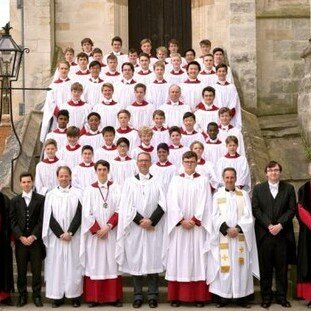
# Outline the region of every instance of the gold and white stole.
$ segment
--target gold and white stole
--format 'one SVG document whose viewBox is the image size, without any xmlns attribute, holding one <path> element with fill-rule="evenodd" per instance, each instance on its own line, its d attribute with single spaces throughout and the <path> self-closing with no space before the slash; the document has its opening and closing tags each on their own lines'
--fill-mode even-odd
<svg viewBox="0 0 311 311">
<path fill-rule="evenodd" d="M 220 233 L 219 249 L 220 255 L 220 264 L 221 262 L 220 271 L 223 273 L 228 273 L 230 270 L 229 244 L 229 238 Z M 245 237 L 243 233 L 239 233 L 237 237 L 238 241 L 238 248 L 239 252 L 238 259 L 239 264 L 242 265 L 245 263 L 245 252 L 246 246 L 245 241 Z M 217 201 L 219 212 L 223 219 L 227 219 L 228 204 L 225 190 L 222 197 L 221 195 Z M 237 204 L 238 220 L 243 216 L 245 206 L 243 197 L 243 193 L 236 187 L 235 192 Z"/>
</svg>

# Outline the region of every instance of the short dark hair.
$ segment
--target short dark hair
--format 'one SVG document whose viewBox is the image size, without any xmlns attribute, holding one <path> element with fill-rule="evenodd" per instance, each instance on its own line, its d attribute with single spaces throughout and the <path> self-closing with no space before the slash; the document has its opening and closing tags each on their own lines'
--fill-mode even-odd
<svg viewBox="0 0 311 311">
<path fill-rule="evenodd" d="M 158 109 L 154 111 L 153 114 L 153 119 L 154 119 L 156 115 L 161 116 L 165 118 L 165 112 L 162 110 Z"/>
<path fill-rule="evenodd" d="M 187 119 L 185 118 L 191 118 L 189 117 L 193 118 L 194 121 L 196 121 L 196 118 L 194 113 L 190 112 L 186 112 L 183 116 L 183 120 Z"/>
<path fill-rule="evenodd" d="M 102 50 L 99 48 L 94 48 L 92 52 L 93 56 L 95 53 L 103 54 Z"/>
<path fill-rule="evenodd" d="M 216 47 L 214 48 L 212 54 L 213 52 L 213 56 L 216 52 L 222 52 L 223 56 L 224 54 L 224 50 L 223 49 L 219 47 Z"/>
<path fill-rule="evenodd" d="M 82 148 L 81 154 L 82 153 L 86 150 L 88 150 L 92 151 L 93 154 L 94 152 L 94 150 L 92 146 L 90 145 L 84 145 Z"/>
<path fill-rule="evenodd" d="M 22 178 L 26 177 L 30 177 L 32 182 L 34 180 L 33 177 L 32 173 L 28 172 L 22 172 L 19 177 L 20 182 L 22 179 Z"/>
<path fill-rule="evenodd" d="M 89 68 L 91 68 L 97 66 L 101 67 L 101 65 L 98 61 L 94 60 L 89 64 Z"/>
<path fill-rule="evenodd" d="M 196 53 L 194 49 L 190 48 L 188 49 L 184 52 L 184 56 L 185 55 L 187 54 L 185 53 L 192 52 L 195 58 L 196 54 Z"/>
<path fill-rule="evenodd" d="M 157 150 L 158 152 L 160 148 L 161 149 L 162 149 L 168 152 L 169 154 L 169 146 L 165 143 L 160 143 L 159 145 L 158 143 Z"/>
<path fill-rule="evenodd" d="M 59 166 L 56 171 L 56 175 L 59 176 L 59 173 L 61 169 L 63 169 L 67 170 L 67 171 L 71 177 L 72 173 L 71 169 L 67 166 Z"/>
<path fill-rule="evenodd" d="M 143 88 L 145 94 L 146 92 L 146 85 L 142 83 L 137 83 L 134 88 L 134 92 L 135 91 L 139 88 Z"/>
<path fill-rule="evenodd" d="M 111 45 L 113 45 L 113 41 L 114 42 L 117 41 L 115 42 L 120 42 L 122 46 L 122 40 L 120 36 L 116 36 L 114 37 L 113 37 L 111 41 Z"/>
<path fill-rule="evenodd" d="M 138 57 L 139 58 L 144 57 L 148 57 L 146 58 L 150 59 L 150 57 L 147 53 L 141 52 Z"/>
<path fill-rule="evenodd" d="M 105 126 L 107 127 L 104 127 L 102 131 L 102 135 L 103 135 L 108 132 L 113 133 L 115 136 L 115 131 L 114 127 L 110 126 Z"/>
<path fill-rule="evenodd" d="M 217 127 L 218 129 L 218 124 L 215 122 L 210 122 L 209 124 L 208 122 L 207 129 L 211 126 Z"/>
<path fill-rule="evenodd" d="M 217 65 L 216 68 L 216 72 L 221 68 L 225 68 L 227 73 L 228 69 L 228 66 L 227 65 L 222 63 L 222 64 Z"/>
<path fill-rule="evenodd" d="M 83 52 L 79 52 L 81 53 L 78 53 L 76 57 L 77 57 L 77 61 L 78 60 L 81 58 L 86 58 L 88 61 L 89 58 L 87 54 Z"/>
<path fill-rule="evenodd" d="M 109 172 L 110 170 L 110 163 L 108 161 L 104 160 L 98 160 L 95 164 L 95 172 L 100 164 L 101 165 L 102 165 L 108 169 Z"/>
<path fill-rule="evenodd" d="M 188 151 L 186 152 L 182 155 L 182 161 L 184 161 L 186 159 L 195 158 L 197 162 L 198 158 L 198 157 L 196 153 L 192 151 Z"/>
<path fill-rule="evenodd" d="M 92 47 L 94 45 L 93 41 L 89 38 L 85 38 L 81 40 L 81 47 L 84 43 L 88 43 L 91 44 Z"/>
<path fill-rule="evenodd" d="M 237 173 L 235 169 L 236 168 L 231 167 L 227 167 L 223 170 L 222 177 L 224 177 L 224 176 L 227 171 L 231 171 L 234 172 L 236 178 L 237 174 Z"/>
<path fill-rule="evenodd" d="M 71 126 L 67 128 L 66 135 L 68 137 L 79 137 L 80 135 L 80 129 L 77 127 L 75 126 Z"/>
<path fill-rule="evenodd" d="M 266 164 L 265 169 L 265 173 L 267 173 L 267 171 L 270 167 L 271 168 L 278 166 L 280 170 L 280 172 L 282 172 L 282 168 L 281 164 L 273 160 L 272 160 Z"/>
<path fill-rule="evenodd" d="M 215 89 L 213 87 L 209 86 L 205 87 L 202 91 L 202 97 L 206 91 L 211 92 L 212 92 L 215 97 Z"/>
<path fill-rule="evenodd" d="M 121 67 L 121 71 L 123 71 L 124 66 L 129 66 L 134 73 L 134 65 L 133 64 L 129 62 L 124 62 L 126 63 L 123 63 Z"/>
<path fill-rule="evenodd" d="M 189 66 L 192 65 L 196 65 L 197 66 L 199 71 L 201 71 L 201 67 L 199 63 L 196 61 L 190 61 L 192 62 L 188 63 L 186 69 L 188 73 Z"/>
<path fill-rule="evenodd" d="M 240 145 L 238 143 L 238 138 L 235 136 L 231 135 L 227 137 L 225 141 L 226 145 L 230 143 L 230 142 L 234 142 L 236 145 Z"/>
<path fill-rule="evenodd" d="M 69 120 L 69 111 L 65 109 L 60 110 L 57 114 L 57 118 L 59 118 L 61 116 L 66 116 Z"/>
<path fill-rule="evenodd" d="M 171 128 L 170 126 L 169 133 L 170 137 L 173 132 L 178 132 L 181 136 L 181 129 L 177 126 L 172 126 Z"/>
<path fill-rule="evenodd" d="M 92 112 L 88 114 L 87 119 L 88 121 L 92 116 L 96 116 L 100 121 L 101 119 L 101 117 L 99 113 L 95 112 Z"/>
<path fill-rule="evenodd" d="M 121 137 L 117 140 L 116 144 L 118 147 L 121 143 L 125 143 L 129 149 L 130 144 L 129 140 L 125 137 Z"/>
</svg>

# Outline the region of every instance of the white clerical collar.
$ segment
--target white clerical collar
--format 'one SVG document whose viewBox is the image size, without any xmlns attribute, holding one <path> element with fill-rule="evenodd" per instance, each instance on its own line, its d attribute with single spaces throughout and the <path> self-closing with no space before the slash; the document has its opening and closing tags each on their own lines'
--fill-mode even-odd
<svg viewBox="0 0 311 311">
<path fill-rule="evenodd" d="M 68 80 L 68 75 L 66 78 L 63 78 L 59 77 L 59 80 L 63 81 L 61 82 L 66 82 L 67 78 Z"/>
<path fill-rule="evenodd" d="M 127 79 L 123 77 L 123 83 L 126 84 L 132 84 L 133 77 L 132 79 L 131 77 L 128 81 Z"/>
<path fill-rule="evenodd" d="M 209 104 L 211 105 L 206 104 L 203 100 L 202 103 L 204 106 L 206 110 L 210 110 L 213 109 L 213 103 Z"/>
<path fill-rule="evenodd" d="M 126 161 L 126 160 L 128 156 L 129 155 L 127 155 L 123 157 L 119 155 L 120 162 L 121 161 Z"/>
<path fill-rule="evenodd" d="M 25 197 L 30 199 L 30 201 L 32 196 L 33 190 L 30 190 L 28 193 L 24 191 L 22 193 L 22 197 L 25 198 Z"/>
<path fill-rule="evenodd" d="M 121 52 L 117 52 L 113 51 L 113 54 L 116 56 L 121 56 Z"/>
<path fill-rule="evenodd" d="M 60 191 L 64 193 L 68 193 L 70 188 L 70 185 L 68 185 L 68 186 L 64 188 L 60 186 L 58 187 Z"/>
<path fill-rule="evenodd" d="M 195 134 L 195 130 L 193 128 L 192 131 L 187 131 L 185 128 L 185 132 L 187 135 L 191 135 Z"/>
<path fill-rule="evenodd" d="M 104 97 L 104 101 L 105 103 L 109 103 L 109 104 L 114 100 L 112 98 L 108 99 Z"/>
<path fill-rule="evenodd" d="M 87 73 L 88 71 L 87 67 L 85 70 L 82 70 L 80 67 L 79 69 L 81 73 Z"/>
<path fill-rule="evenodd" d="M 66 132 L 67 128 L 62 129 L 58 127 L 57 126 L 57 130 L 62 133 Z"/>
<path fill-rule="evenodd" d="M 278 189 L 279 185 L 279 180 L 277 183 L 273 183 L 269 181 L 268 180 L 269 188 L 272 189 Z"/>
<path fill-rule="evenodd" d="M 148 173 L 145 175 L 141 173 L 139 173 L 139 179 L 140 181 L 149 180 L 150 178 L 150 174 Z"/>
<path fill-rule="evenodd" d="M 98 129 L 94 131 L 90 129 L 89 128 L 89 133 L 93 135 L 99 134 L 99 130 Z"/>
<path fill-rule="evenodd" d="M 190 175 L 185 172 L 184 174 L 184 178 L 187 179 L 193 180 L 194 178 L 194 176 L 195 172 L 191 174 Z"/>
<path fill-rule="evenodd" d="M 96 79 L 92 77 L 91 76 L 90 81 L 94 83 L 99 83 L 99 77 L 96 78 Z"/>
<path fill-rule="evenodd" d="M 80 100 L 73 100 L 72 98 L 72 102 L 75 104 L 79 104 Z"/>
<path fill-rule="evenodd" d="M 108 187 L 108 178 L 105 183 L 101 183 L 98 179 L 98 186 L 99 188 L 103 188 L 107 189 Z"/>
<path fill-rule="evenodd" d="M 141 141 L 141 146 L 144 148 L 150 148 L 151 147 L 150 143 L 149 145 L 147 145 L 142 142 Z"/>
<path fill-rule="evenodd" d="M 87 163 L 83 161 L 82 162 L 85 167 L 89 167 L 93 164 L 91 163 L 93 162 Z"/>
<path fill-rule="evenodd" d="M 172 106 L 178 106 L 179 105 L 179 101 L 175 102 L 174 103 L 171 99 L 170 101 Z"/>
<path fill-rule="evenodd" d="M 228 84 L 227 80 L 222 81 L 218 80 L 217 82 L 219 82 L 217 83 L 223 86 L 227 85 Z"/>
<path fill-rule="evenodd" d="M 229 124 L 227 125 L 222 125 L 221 123 L 220 128 L 221 130 L 228 131 L 229 129 Z"/>
<path fill-rule="evenodd" d="M 209 138 L 209 141 L 212 143 L 216 143 L 218 140 L 217 136 L 216 139 L 212 140 L 214 139 Z"/>
</svg>

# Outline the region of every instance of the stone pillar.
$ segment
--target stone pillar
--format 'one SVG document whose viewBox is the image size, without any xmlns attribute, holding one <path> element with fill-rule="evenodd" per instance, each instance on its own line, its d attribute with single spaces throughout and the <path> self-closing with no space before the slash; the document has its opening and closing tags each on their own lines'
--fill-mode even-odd
<svg viewBox="0 0 311 311">
<path fill-rule="evenodd" d="M 248 111 L 255 112 L 257 107 L 257 98 L 256 59 L 256 9 L 255 0 L 230 0 L 229 15 L 229 43 L 227 47 L 229 62 L 229 64 L 232 68 L 241 101 L 242 107 Z"/>
<path fill-rule="evenodd" d="M 305 62 L 304 71 L 304 77 L 301 79 L 298 92 L 298 119 L 304 136 L 308 145 L 311 146 L 311 38 L 307 47 L 303 51 L 301 55 Z"/>
</svg>

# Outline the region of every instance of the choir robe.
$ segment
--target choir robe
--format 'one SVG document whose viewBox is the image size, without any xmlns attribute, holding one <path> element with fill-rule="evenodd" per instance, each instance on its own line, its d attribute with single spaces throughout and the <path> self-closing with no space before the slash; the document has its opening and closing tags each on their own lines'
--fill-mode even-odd
<svg viewBox="0 0 311 311">
<path fill-rule="evenodd" d="M 150 172 L 154 177 L 162 188 L 163 191 L 166 196 L 167 194 L 168 188 L 170 183 L 173 176 L 177 175 L 177 170 L 176 166 L 171 163 L 172 162 L 167 161 L 164 163 L 160 163 L 159 161 L 155 163 L 150 167 Z"/>
<path fill-rule="evenodd" d="M 183 115 L 191 110 L 189 106 L 180 101 L 177 103 L 173 103 L 169 101 L 158 108 L 163 111 L 164 111 L 166 119 L 165 121 L 167 126 L 169 127 L 176 126 L 181 127 L 183 124 Z"/>
<path fill-rule="evenodd" d="M 46 297 L 52 299 L 62 299 L 64 296 L 68 298 L 76 298 L 82 295 L 83 289 L 83 272 L 79 257 L 80 247 L 80 233 L 81 217 L 80 190 L 73 187 L 62 188 L 58 187 L 47 193 L 45 200 L 42 236 L 43 241 L 46 248 L 45 271 L 46 293 Z M 66 231 L 73 234 L 70 242 L 64 241 L 58 237 Z"/>
<path fill-rule="evenodd" d="M 120 80 L 122 81 L 118 81 L 114 83 L 114 90 L 115 88 L 114 96 L 117 102 L 121 104 L 123 110 L 123 108 L 125 109 L 135 101 L 135 97 L 134 88 L 137 82 L 133 79 L 129 81 L 125 81 L 125 79 Z"/>
<path fill-rule="evenodd" d="M 80 254 L 80 260 L 84 269 L 85 280 L 84 287 L 84 297 L 87 302 L 94 302 L 101 303 L 114 302 L 122 298 L 122 282 L 115 258 L 117 231 L 116 227 L 118 222 L 118 216 L 117 209 L 119 205 L 120 195 L 120 190 L 118 185 L 109 181 L 102 185 L 97 181 L 88 186 L 85 190 L 83 194 L 82 204 L 83 208 L 82 216 Z M 111 229 L 108 233 L 106 238 L 98 238 L 96 232 L 107 224 L 111 224 Z M 107 208 L 103 207 L 104 202 L 100 192 L 99 187 L 105 187 L 101 188 L 104 198 L 106 198 Z"/>
<path fill-rule="evenodd" d="M 218 139 L 214 140 L 214 141 L 208 138 L 205 140 L 204 149 L 204 159 L 205 159 L 213 163 L 214 167 L 216 167 L 218 159 L 226 154 L 227 152 L 226 146 L 222 143 L 222 141 Z"/>
<path fill-rule="evenodd" d="M 222 174 L 224 169 L 228 167 L 231 167 L 235 169 L 237 173 L 237 177 L 236 184 L 239 188 L 240 187 L 246 191 L 249 192 L 251 191 L 251 179 L 249 166 L 246 157 L 241 155 L 237 154 L 234 156 L 230 156 L 228 153 L 224 156 L 220 157 L 216 164 L 217 176 L 220 181 L 222 180 Z"/>
<path fill-rule="evenodd" d="M 201 132 L 198 132 L 194 130 L 193 131 L 192 133 L 187 132 L 187 131 L 182 128 L 181 131 L 182 134 L 181 143 L 185 146 L 189 148 L 192 142 L 197 141 L 201 142 L 204 144 L 205 139 Z"/>
<path fill-rule="evenodd" d="M 103 128 L 107 126 L 111 126 L 115 128 L 116 128 L 118 123 L 117 120 L 117 115 L 118 113 L 122 108 L 121 104 L 113 100 L 108 100 L 104 98 L 103 102 L 98 103 L 94 106 L 92 110 L 93 112 L 97 112 L 101 117 L 101 121 L 100 125 L 102 129 Z"/>
<path fill-rule="evenodd" d="M 164 245 L 163 240 L 163 236 L 165 225 L 165 215 L 166 207 L 165 198 L 161 188 L 156 179 L 149 174 L 149 180 L 140 180 L 139 174 L 125 180 L 120 201 L 117 243 L 116 258 L 120 271 L 134 275 L 142 275 L 160 273 L 164 271 L 164 266 L 162 260 L 162 254 Z M 155 230 L 146 230 L 139 226 L 139 221 L 145 217 L 151 219 Z"/>
<path fill-rule="evenodd" d="M 104 143 L 103 135 L 102 134 L 99 130 L 94 132 L 94 131 L 89 130 L 84 133 L 80 137 L 79 141 L 82 146 L 89 145 L 93 147 L 93 150 L 95 150 L 101 147 Z"/>
<path fill-rule="evenodd" d="M 100 74 L 101 79 L 103 79 L 105 83 L 110 83 L 114 85 L 114 84 L 122 79 L 122 77 L 121 73 L 117 71 L 113 73 L 109 71 L 106 71 Z"/>
<path fill-rule="evenodd" d="M 130 122 L 133 127 L 138 129 L 142 127 L 143 126 L 148 126 L 148 127 L 152 125 L 152 117 L 154 109 L 154 107 L 150 104 L 145 101 L 144 100 L 142 104 L 138 104 L 135 102 L 128 106 L 127 109 L 131 114 L 131 118 Z"/>
<path fill-rule="evenodd" d="M 150 154 L 152 163 L 155 163 L 157 158 L 157 152 L 155 147 L 151 145 L 147 146 L 142 143 L 140 143 L 142 144 L 133 149 L 132 153 L 132 157 L 136 160 L 137 160 L 138 155 L 143 152 L 149 153 Z"/>
<path fill-rule="evenodd" d="M 234 136 L 238 138 L 238 147 L 237 152 L 241 155 L 245 155 L 245 148 L 244 139 L 240 129 L 237 128 L 230 124 L 228 126 L 224 126 L 220 124 L 218 127 L 219 127 L 219 131 L 218 135 L 221 141 L 225 142 L 225 141 L 228 136 Z"/>
<path fill-rule="evenodd" d="M 187 302 L 201 301 L 203 302 L 211 299 L 206 282 L 206 254 L 205 249 L 208 244 L 210 214 L 212 207 L 212 199 L 210 187 L 207 178 L 197 173 L 195 173 L 190 176 L 183 174 L 173 177 L 168 190 L 167 203 L 168 236 L 167 247 L 165 254 L 166 270 L 165 280 L 168 280 L 168 300 L 172 301 L 177 300 Z M 194 229 L 189 230 L 184 229 L 180 223 L 184 219 L 192 219 L 195 223 Z"/>
<path fill-rule="evenodd" d="M 233 74 L 232 73 L 231 67 L 227 66 L 227 71 L 226 80 L 230 83 L 234 84 Z M 213 67 L 213 70 L 216 71 L 216 69 L 217 68 Z"/>
<path fill-rule="evenodd" d="M 84 71 L 81 71 L 79 68 L 79 70 L 74 73 L 75 74 L 70 75 L 71 80 L 72 78 L 73 83 L 76 82 L 78 82 L 84 86 L 86 84 L 87 80 L 91 78 L 90 71 L 88 69 Z"/>
<path fill-rule="evenodd" d="M 60 110 L 64 109 L 68 110 L 69 114 L 69 121 L 67 126 L 75 126 L 81 129 L 83 128 L 87 121 L 87 117 L 88 115 L 91 111 L 91 106 L 87 103 L 81 100 L 77 103 L 75 103 L 71 100 L 67 102 L 60 105 L 57 105 L 54 112 L 54 113 L 56 119 L 57 114 Z"/>
<path fill-rule="evenodd" d="M 138 169 L 136 165 L 136 161 L 131 158 L 131 157 L 127 156 L 123 158 L 119 157 L 118 155 L 115 159 L 110 162 L 111 165 L 110 170 L 110 175 L 112 180 L 116 183 L 122 187 L 126 179 L 138 173 Z"/>
<path fill-rule="evenodd" d="M 181 145 L 177 146 L 171 145 L 169 145 L 169 153 L 168 160 L 178 168 L 181 166 L 182 162 L 182 155 L 187 151 L 189 151 L 189 148 L 185 146 Z"/>
<path fill-rule="evenodd" d="M 169 144 L 170 139 L 169 136 L 169 132 L 167 127 L 163 126 L 161 128 L 157 128 L 155 125 L 153 128 L 152 126 L 153 134 L 153 138 L 152 136 L 151 144 L 156 147 L 161 143 L 164 143 Z"/>
<path fill-rule="evenodd" d="M 128 61 L 128 55 L 121 52 L 117 53 L 116 53 L 112 51 L 112 52 L 105 55 L 104 54 L 103 60 L 104 64 L 107 64 L 107 59 L 109 55 L 113 54 L 117 57 L 118 61 L 118 71 L 121 71 L 122 65 L 124 63 Z"/>
<path fill-rule="evenodd" d="M 61 160 L 59 160 L 56 156 L 55 158 L 50 160 L 47 158 L 43 159 L 42 161 L 38 163 L 36 167 L 35 182 L 35 186 L 37 193 L 38 193 L 45 196 L 47 192 L 53 189 L 57 186 L 58 182 L 57 181 L 57 175 L 56 170 L 57 172 L 58 167 L 65 165 L 65 163 Z"/>
<path fill-rule="evenodd" d="M 172 69 L 166 73 L 165 76 L 166 81 L 171 84 L 175 84 L 180 85 L 180 83 L 181 83 L 187 79 L 187 74 L 184 70 L 180 69 L 179 71 L 175 71 Z"/>
<path fill-rule="evenodd" d="M 115 141 L 117 141 L 120 137 L 124 137 L 128 139 L 130 143 L 129 152 L 130 155 L 132 151 L 135 147 L 140 145 L 140 141 L 137 130 L 129 127 L 126 129 L 122 129 L 120 128 L 116 129 L 116 134 Z"/>
<path fill-rule="evenodd" d="M 191 81 L 188 79 L 181 83 L 180 82 L 181 94 L 182 99 L 183 97 L 183 102 L 188 105 L 189 105 L 192 111 L 194 111 L 196 106 L 201 102 L 202 98 L 202 91 L 205 86 L 202 82 L 197 79 L 195 81 Z"/>
<path fill-rule="evenodd" d="M 206 105 L 206 104 L 202 102 L 196 106 L 196 110 L 194 113 L 196 117 L 196 124 L 198 128 L 202 131 L 206 131 L 209 123 L 212 122 L 218 123 L 219 119 L 218 113 L 219 109 L 218 107 L 213 104 L 210 106 Z"/>
<path fill-rule="evenodd" d="M 147 86 L 148 85 L 155 79 L 155 75 L 154 74 L 151 70 L 145 71 L 144 71 L 140 69 L 139 71 L 135 72 L 134 77 L 133 77 L 136 82 L 137 80 L 137 83 L 141 83 Z"/>
<path fill-rule="evenodd" d="M 299 188 L 298 193 L 298 218 L 300 226 L 299 229 L 298 252 L 297 273 L 297 297 L 306 300 L 311 301 L 311 274 L 310 270 L 311 254 L 311 194 L 311 187 L 310 180 L 303 185 Z"/>
<path fill-rule="evenodd" d="M 198 79 L 203 83 L 204 87 L 208 86 L 212 86 L 213 85 L 217 82 L 218 78 L 215 71 L 213 69 L 211 72 L 207 72 L 207 71 L 203 69 L 200 73 L 199 72 Z"/>
<path fill-rule="evenodd" d="M 213 86 L 215 90 L 215 99 L 214 101 L 216 106 L 220 108 L 225 107 L 231 109 L 231 113 L 232 117 L 231 123 L 236 127 L 240 129 L 242 128 L 241 110 L 241 106 L 238 94 L 235 85 L 226 81 L 224 85 L 219 82 L 215 83 Z"/>
<path fill-rule="evenodd" d="M 61 129 L 57 128 L 53 130 L 54 131 L 48 133 L 45 140 L 50 139 L 54 139 L 57 143 L 57 149 L 59 150 L 66 146 L 67 142 L 67 138 L 66 133 L 67 133 L 67 129 Z"/>
<path fill-rule="evenodd" d="M 159 107 L 168 101 L 169 92 L 170 84 L 164 79 L 160 82 L 156 80 L 152 81 L 147 87 L 146 96 L 147 103 L 148 102 L 153 105 L 154 109 L 159 109 Z"/>
<path fill-rule="evenodd" d="M 83 93 L 85 101 L 91 106 L 91 108 L 102 101 L 103 97 L 102 93 L 101 92 L 101 88 L 104 82 L 105 81 L 100 78 L 99 78 L 95 81 L 94 79 L 90 78 L 85 82 Z"/>
<path fill-rule="evenodd" d="M 187 64 L 187 62 L 185 58 L 183 57 L 181 57 L 181 67 L 185 67 Z M 170 66 L 171 64 L 171 57 L 167 57 L 165 60 Z"/>
<path fill-rule="evenodd" d="M 96 162 L 99 160 L 105 160 L 111 163 L 111 162 L 118 154 L 117 150 L 117 146 L 113 144 L 114 145 L 107 147 L 109 146 L 104 145 L 101 147 L 95 150 L 94 155 L 94 161 Z"/>
<path fill-rule="evenodd" d="M 257 249 L 250 198 L 246 192 L 237 188 L 233 191 L 227 191 L 223 186 L 215 194 L 213 200 L 212 227 L 210 241 L 210 248 L 208 248 L 207 263 L 207 282 L 210 286 L 210 292 L 224 298 L 242 298 L 254 293 L 253 279 L 253 275 L 259 279 L 259 269 Z M 235 227 L 242 230 L 243 235 L 241 234 L 236 238 L 225 238 L 228 227 Z M 229 245 L 227 249 L 220 249 L 220 243 Z M 224 255 L 225 259 L 220 260 Z M 244 241 L 238 241 L 242 240 L 244 235 Z"/>
<path fill-rule="evenodd" d="M 47 92 L 47 93 L 44 105 L 42 109 L 43 111 L 43 116 L 41 129 L 40 136 L 40 142 L 44 142 L 47 134 L 51 129 L 56 129 L 56 121 L 53 119 L 54 111 L 57 105 L 60 105 L 70 100 L 71 96 L 71 87 L 72 81 L 68 78 L 64 80 L 59 79 L 54 81 L 50 86 L 51 90 Z"/>
<path fill-rule="evenodd" d="M 72 169 L 73 169 L 73 167 L 77 165 L 81 162 L 81 158 L 82 146 L 79 144 L 77 144 L 73 147 L 67 144 L 66 146 L 61 149 L 57 152 L 57 155 L 62 162 L 66 165 Z"/>
<path fill-rule="evenodd" d="M 95 163 L 93 162 L 87 164 L 83 162 L 79 163 L 81 164 L 75 166 L 72 171 L 72 186 L 78 189 L 84 190 L 87 187 L 94 183 L 97 178 L 96 176 L 95 169 L 94 170 Z"/>
</svg>

